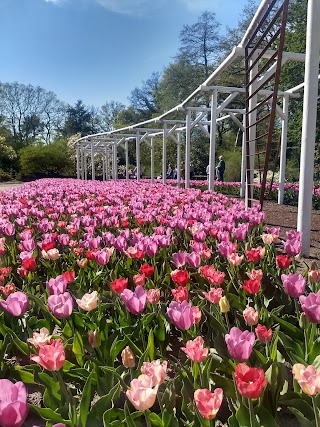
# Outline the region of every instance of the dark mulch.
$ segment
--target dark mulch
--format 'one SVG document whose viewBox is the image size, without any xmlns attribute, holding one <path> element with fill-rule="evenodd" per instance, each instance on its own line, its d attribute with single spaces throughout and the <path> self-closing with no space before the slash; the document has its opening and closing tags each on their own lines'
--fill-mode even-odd
<svg viewBox="0 0 320 427">
<path fill-rule="evenodd" d="M 280 238 L 285 238 L 285 232 L 291 229 L 296 229 L 297 225 L 297 220 L 298 208 L 295 206 L 283 205 L 279 205 L 274 202 L 266 201 L 264 203 L 263 210 L 266 214 L 265 221 L 267 225 L 272 226 L 280 226 L 281 228 Z M 311 261 L 318 261 L 320 258 L 320 211 L 316 211 L 312 210 L 311 241 L 310 256 L 308 260 L 304 259 L 309 265 Z"/>
</svg>

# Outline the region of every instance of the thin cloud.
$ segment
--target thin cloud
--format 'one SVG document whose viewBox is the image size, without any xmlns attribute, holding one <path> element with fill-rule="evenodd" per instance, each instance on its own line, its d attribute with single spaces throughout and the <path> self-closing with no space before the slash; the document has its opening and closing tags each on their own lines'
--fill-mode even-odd
<svg viewBox="0 0 320 427">
<path fill-rule="evenodd" d="M 215 3 L 214 0 L 177 0 L 181 3 L 186 6 L 187 9 L 191 11 L 199 11 L 204 10 L 206 9 L 211 10 L 214 5 L 215 7 Z"/>
<path fill-rule="evenodd" d="M 59 5 L 63 3 L 64 0 L 45 0 L 46 3 L 51 3 L 55 5 Z"/>
<path fill-rule="evenodd" d="M 107 9 L 115 13 L 130 15 L 144 15 L 157 8 L 163 3 L 162 1 L 146 0 L 96 0 L 98 4 Z"/>
</svg>

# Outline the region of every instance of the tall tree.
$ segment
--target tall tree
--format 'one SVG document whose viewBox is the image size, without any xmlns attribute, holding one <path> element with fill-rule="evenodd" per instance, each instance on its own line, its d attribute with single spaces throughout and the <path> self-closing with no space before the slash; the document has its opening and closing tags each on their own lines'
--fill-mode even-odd
<svg viewBox="0 0 320 427">
<path fill-rule="evenodd" d="M 189 59 L 185 56 L 180 55 L 176 60 L 176 61 L 168 65 L 164 70 L 162 78 L 159 83 L 158 89 L 155 93 L 156 102 L 161 112 L 167 111 L 180 103 L 203 82 L 203 78 L 201 70 L 201 66 L 192 64 Z"/>
<path fill-rule="evenodd" d="M 213 65 L 216 61 L 219 55 L 220 36 L 219 31 L 220 24 L 216 21 L 216 16 L 214 12 L 204 11 L 198 19 L 197 22 L 191 25 L 185 25 L 180 33 L 180 39 L 181 45 L 179 53 L 188 58 L 191 64 L 202 66 L 204 78 L 206 78 L 212 73 Z"/>
<path fill-rule="evenodd" d="M 144 120 L 151 118 L 153 114 L 160 112 L 155 99 L 155 94 L 158 89 L 160 77 L 161 73 L 157 72 L 153 72 L 150 78 L 142 82 L 142 86 L 140 88 L 136 87 L 131 93 L 129 100 L 132 107 L 141 115 L 141 119 Z"/>
<path fill-rule="evenodd" d="M 67 110 L 67 118 L 62 129 L 61 129 L 63 137 L 71 137 L 69 136 L 80 133 L 82 137 L 83 136 L 91 133 L 95 133 L 96 130 L 92 121 L 92 113 L 89 108 L 85 106 L 81 100 L 78 100 L 74 107 L 69 106 Z"/>
<path fill-rule="evenodd" d="M 16 82 L 12 83 L 0 83 L 0 113 L 5 119 L 5 124 L 11 128 L 16 148 L 20 148 L 31 142 L 32 144 L 37 137 L 49 143 L 57 128 L 57 118 L 62 119 L 64 115 L 64 105 L 57 98 L 53 92 L 49 92 L 38 86 L 26 85 Z"/>
<path fill-rule="evenodd" d="M 112 100 L 102 105 L 100 113 L 100 124 L 103 131 L 111 131 L 115 129 L 117 124 L 119 121 L 119 114 L 126 108 L 125 105 L 117 101 Z"/>
</svg>

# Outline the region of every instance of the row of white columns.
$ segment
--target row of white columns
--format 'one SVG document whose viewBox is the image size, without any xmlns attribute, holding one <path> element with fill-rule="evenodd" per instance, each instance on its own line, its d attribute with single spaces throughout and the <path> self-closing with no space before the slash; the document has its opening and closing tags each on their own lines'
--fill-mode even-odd
<svg viewBox="0 0 320 427">
<path fill-rule="evenodd" d="M 215 167 L 216 133 L 218 113 L 218 89 L 213 89 L 211 99 L 211 107 L 209 165 L 209 176 L 208 189 L 214 191 Z M 280 170 L 278 203 L 282 205 L 284 197 L 285 170 L 286 162 L 287 138 L 289 94 L 285 94 L 283 98 L 283 110 L 281 115 L 282 121 L 280 162 Z M 112 146 L 112 179 L 117 181 L 118 175 L 117 146 L 119 141 L 115 140 L 104 147 L 105 152 L 101 152 L 101 147 L 98 147 L 99 152 L 102 156 L 102 166 L 103 180 L 108 180 L 110 176 L 110 154 L 109 150 Z M 185 133 L 185 155 L 184 180 L 185 188 L 190 188 L 190 164 L 191 132 L 192 124 L 191 109 L 187 109 Z M 87 162 L 87 151 L 84 145 L 80 146 L 78 145 L 76 150 L 77 170 L 77 177 L 86 180 L 88 179 Z M 243 114 L 243 130 L 242 147 L 241 176 L 240 197 L 244 198 L 246 193 L 246 155 L 245 132 L 245 117 Z M 163 129 L 162 154 L 162 183 L 166 184 L 167 168 L 167 151 L 168 133 L 167 123 L 163 122 Z M 136 130 L 135 144 L 136 142 L 136 173 L 137 181 L 140 181 L 141 173 L 141 165 L 140 146 L 142 142 L 142 138 L 140 132 Z M 178 129 L 176 142 L 177 146 L 177 180 L 180 187 L 181 181 L 181 159 L 182 131 Z M 151 166 L 151 182 L 155 183 L 155 173 L 154 169 L 155 153 L 155 137 L 150 137 L 151 156 L 150 160 Z M 129 181 L 129 140 L 125 138 L 125 155 L 126 171 L 125 178 Z M 93 142 L 90 143 L 90 151 L 92 175 L 92 179 L 95 180 L 95 147 Z M 254 142 L 250 142 L 250 162 L 253 170 L 253 163 L 255 149 Z M 254 140 L 256 131 L 255 126 L 250 127 L 250 139 Z M 256 107 L 257 99 L 253 96 L 253 101 L 250 105 L 250 109 Z M 253 172 L 251 178 L 250 186 L 253 184 Z M 249 122 L 251 124 L 255 118 L 253 116 Z"/>
</svg>

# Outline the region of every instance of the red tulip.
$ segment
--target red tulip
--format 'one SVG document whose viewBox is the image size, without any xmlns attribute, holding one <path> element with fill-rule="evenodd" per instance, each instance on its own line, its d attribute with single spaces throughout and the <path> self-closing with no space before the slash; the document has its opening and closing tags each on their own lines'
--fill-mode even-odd
<svg viewBox="0 0 320 427">
<path fill-rule="evenodd" d="M 171 277 L 174 282 L 179 286 L 186 286 L 189 280 L 188 270 L 175 270 L 171 272 Z"/>
<path fill-rule="evenodd" d="M 249 279 L 244 281 L 245 284 L 246 285 L 241 287 L 250 294 L 257 294 L 260 290 L 260 285 L 261 287 L 260 281 L 256 280 Z"/>
<path fill-rule="evenodd" d="M 259 398 L 262 394 L 264 390 L 267 383 L 267 379 L 262 368 L 249 368 L 245 363 L 239 363 L 236 368 L 234 375 L 236 383 L 237 388 L 240 394 L 245 397 L 249 399 L 255 399 Z"/>
<path fill-rule="evenodd" d="M 272 329 L 268 329 L 267 327 L 260 324 L 257 324 L 259 325 L 255 328 L 255 332 L 257 337 L 260 342 L 265 343 L 270 342 L 272 337 Z"/>
<path fill-rule="evenodd" d="M 149 264 L 146 263 L 140 267 L 140 272 L 146 276 L 147 277 L 151 277 L 153 275 L 154 271 L 154 267 L 149 265 Z"/>
<path fill-rule="evenodd" d="M 292 258 L 285 255 L 277 255 L 276 258 L 276 263 L 277 267 L 283 270 L 288 269 L 289 265 L 290 266 L 292 259 Z"/>
<path fill-rule="evenodd" d="M 171 290 L 172 294 L 173 294 L 174 300 L 180 303 L 183 301 L 188 300 L 188 291 L 186 287 L 180 286 L 176 289 Z"/>
<path fill-rule="evenodd" d="M 26 259 L 22 261 L 22 267 L 28 271 L 35 271 L 37 267 L 36 263 L 36 259 L 34 258 L 29 258 L 31 259 Z"/>
<path fill-rule="evenodd" d="M 127 278 L 119 278 L 112 282 L 111 282 L 110 286 L 113 291 L 118 294 L 120 294 L 127 288 L 128 280 Z"/>
</svg>

